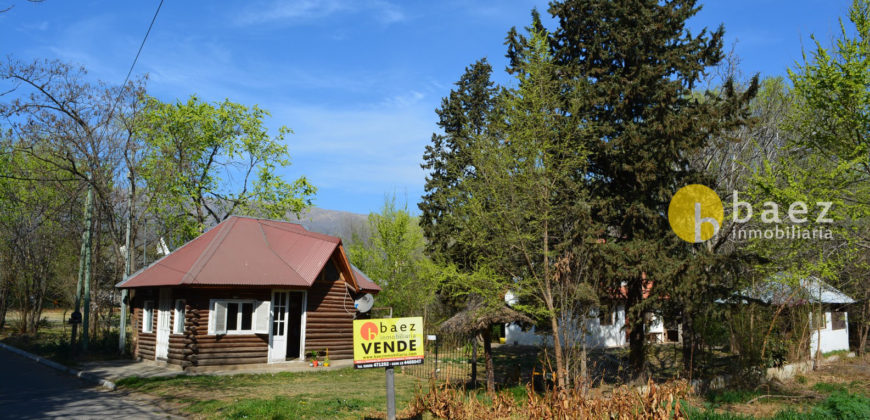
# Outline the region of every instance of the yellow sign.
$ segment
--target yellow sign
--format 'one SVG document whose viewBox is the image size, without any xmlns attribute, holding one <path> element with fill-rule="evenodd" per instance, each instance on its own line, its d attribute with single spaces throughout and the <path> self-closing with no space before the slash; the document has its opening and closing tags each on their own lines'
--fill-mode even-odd
<svg viewBox="0 0 870 420">
<path fill-rule="evenodd" d="M 404 318 L 354 320 L 353 325 L 354 364 L 356 368 L 371 368 L 422 364 L 424 356 L 423 341 L 423 317 Z"/>
<path fill-rule="evenodd" d="M 713 190 L 703 185 L 697 184 L 692 184 L 679 189 L 672 198 L 668 210 L 668 220 L 675 233 L 682 239 L 691 243 L 699 243 L 710 239 L 718 232 L 724 219 L 724 210 L 721 200 Z"/>
</svg>

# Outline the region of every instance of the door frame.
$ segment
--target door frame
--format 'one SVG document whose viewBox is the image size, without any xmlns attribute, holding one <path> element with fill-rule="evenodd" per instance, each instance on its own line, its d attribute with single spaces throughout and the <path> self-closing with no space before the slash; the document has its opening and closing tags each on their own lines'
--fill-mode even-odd
<svg viewBox="0 0 870 420">
<path fill-rule="evenodd" d="M 273 360 L 272 354 L 274 345 L 273 341 L 274 335 L 274 311 L 273 311 L 275 295 L 277 293 L 286 293 L 284 305 L 284 350 L 285 358 L 286 360 L 286 352 L 288 325 L 287 325 L 289 310 L 289 290 L 283 289 L 272 289 L 270 296 L 270 305 L 269 334 L 267 363 L 278 363 L 284 361 L 284 360 Z"/>
<path fill-rule="evenodd" d="M 171 288 L 160 288 L 158 296 L 157 313 L 157 327 L 155 333 L 155 360 L 168 360 L 168 355 L 169 343 L 172 325 L 171 318 L 172 306 L 173 306 Z M 162 341 L 161 337 L 166 337 Z"/>
<path fill-rule="evenodd" d="M 300 347 L 299 351 L 300 357 L 297 359 L 304 362 L 306 358 L 305 351 L 306 326 L 307 324 L 307 291 L 299 291 L 302 295 L 302 304 L 300 320 Z"/>
<path fill-rule="evenodd" d="M 270 296 L 270 305 L 272 305 L 275 292 L 286 292 L 287 296 L 285 306 L 285 341 L 284 346 L 285 360 L 272 361 L 274 317 L 270 308 L 270 319 L 267 363 L 280 363 L 286 360 L 287 350 L 287 346 L 289 342 L 289 313 L 291 294 L 298 293 L 302 295 L 302 303 L 300 321 L 300 341 L 299 356 L 296 360 L 301 361 L 305 361 L 305 343 L 307 316 L 307 291 L 284 289 L 272 289 Z"/>
</svg>

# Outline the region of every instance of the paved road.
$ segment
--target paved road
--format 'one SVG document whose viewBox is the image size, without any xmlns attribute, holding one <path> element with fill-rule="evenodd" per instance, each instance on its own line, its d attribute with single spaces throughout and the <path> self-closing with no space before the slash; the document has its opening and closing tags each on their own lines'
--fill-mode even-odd
<svg viewBox="0 0 870 420">
<path fill-rule="evenodd" d="M 108 419 L 113 418 L 136 419 L 163 419 L 171 417 L 151 403 L 123 396 L 117 392 L 111 392 L 20 356 L 0 348 L 0 419 L 23 419 L 70 418 L 87 419 L 91 418 Z"/>
</svg>

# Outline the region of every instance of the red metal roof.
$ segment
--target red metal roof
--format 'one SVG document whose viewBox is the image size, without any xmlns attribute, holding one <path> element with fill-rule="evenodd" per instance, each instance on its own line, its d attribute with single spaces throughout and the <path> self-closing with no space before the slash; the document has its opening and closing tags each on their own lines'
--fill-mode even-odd
<svg viewBox="0 0 870 420">
<path fill-rule="evenodd" d="M 372 293 L 371 292 L 377 293 L 382 289 L 354 266 L 352 266 L 354 274 L 361 291 Z"/>
<path fill-rule="evenodd" d="M 326 263 L 336 252 L 343 253 L 339 238 L 307 231 L 299 224 L 236 216 L 231 216 L 210 230 L 118 284 L 120 288 L 194 285 L 238 285 L 308 287 L 312 285 Z M 374 284 L 366 279 L 360 283 L 361 273 L 348 267 L 354 278 L 350 279 L 363 288 Z M 336 256 L 336 261 L 340 264 L 347 259 Z"/>
</svg>

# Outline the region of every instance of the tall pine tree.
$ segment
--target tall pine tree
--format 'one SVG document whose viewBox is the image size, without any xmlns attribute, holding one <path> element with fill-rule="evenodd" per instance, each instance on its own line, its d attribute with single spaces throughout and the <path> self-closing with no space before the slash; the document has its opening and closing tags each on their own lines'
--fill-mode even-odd
<svg viewBox="0 0 870 420">
<path fill-rule="evenodd" d="M 421 211 L 420 222 L 427 241 L 427 251 L 438 263 L 455 263 L 462 269 L 468 269 L 474 264 L 473 257 L 475 253 L 468 245 L 455 240 L 459 227 L 456 210 L 468 198 L 462 183 L 469 178 L 474 176 L 469 149 L 474 138 L 481 135 L 488 129 L 490 115 L 497 91 L 491 79 L 492 68 L 486 59 L 481 59 L 467 68 L 448 97 L 443 98 L 441 107 L 435 110 L 439 118 L 438 125 L 444 132 L 432 134 L 431 144 L 424 151 L 422 168 L 430 172 L 425 184 L 423 197 L 419 205 Z"/>
<path fill-rule="evenodd" d="M 566 0 L 552 3 L 549 11 L 560 23 L 551 40 L 556 60 L 564 68 L 564 76 L 590 82 L 582 99 L 582 123 L 590 137 L 590 176 L 595 179 L 592 201 L 597 218 L 608 226 L 608 233 L 601 247 L 604 287 L 614 292 L 624 290 L 628 320 L 631 367 L 638 376 L 645 372 L 644 314 L 666 299 L 655 299 L 656 295 L 667 296 L 655 286 L 676 274 L 685 257 L 688 245 L 678 239 L 670 229 L 666 216 L 668 203 L 675 191 L 686 184 L 703 181 L 703 176 L 689 169 L 687 157 L 711 140 L 711 136 L 741 123 L 741 112 L 755 91 L 755 80 L 747 94 L 701 97 L 692 94 L 707 68 L 717 65 L 723 58 L 722 50 L 723 28 L 694 35 L 685 27 L 686 21 L 700 10 L 693 0 L 658 1 L 654 0 Z M 732 81 L 727 81 L 724 91 L 733 92 Z"/>
</svg>

